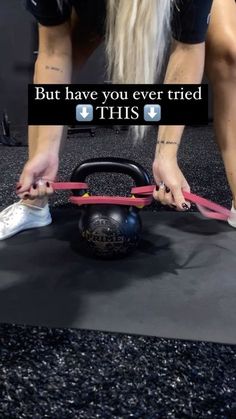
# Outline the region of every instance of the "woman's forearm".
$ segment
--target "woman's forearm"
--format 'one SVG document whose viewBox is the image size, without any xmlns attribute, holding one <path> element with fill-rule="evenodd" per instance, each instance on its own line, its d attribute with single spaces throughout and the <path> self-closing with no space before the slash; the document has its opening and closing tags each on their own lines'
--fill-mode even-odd
<svg viewBox="0 0 236 419">
<path fill-rule="evenodd" d="M 49 54 L 43 52 L 39 53 L 35 66 L 34 80 L 34 84 L 68 84 L 71 82 L 72 60 L 70 51 L 66 54 L 57 53 Z M 59 153 L 60 145 L 63 134 L 63 126 L 43 126 L 41 125 L 37 127 L 29 127 L 29 141 L 37 141 L 36 152 L 46 152 L 50 151 L 53 153 Z M 32 136 L 37 136 L 37 138 L 32 138 Z"/>
<path fill-rule="evenodd" d="M 169 61 L 164 83 L 167 84 L 196 84 L 201 83 L 204 69 L 205 53 L 205 44 L 189 45 L 174 41 L 171 55 Z M 165 155 L 176 157 L 178 149 L 184 129 L 184 126 L 160 126 L 158 134 L 158 141 L 156 151 L 156 156 Z"/>
</svg>

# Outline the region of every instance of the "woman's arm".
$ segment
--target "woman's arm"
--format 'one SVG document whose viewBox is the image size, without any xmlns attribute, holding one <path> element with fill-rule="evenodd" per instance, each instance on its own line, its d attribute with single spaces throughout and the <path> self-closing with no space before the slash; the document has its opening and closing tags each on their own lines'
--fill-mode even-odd
<svg viewBox="0 0 236 419">
<path fill-rule="evenodd" d="M 165 78 L 165 84 L 197 84 L 201 83 L 204 69 L 205 53 L 205 43 L 197 44 L 185 44 L 174 40 L 171 53 Z M 156 157 L 164 155 L 166 157 L 176 157 L 178 149 L 184 129 L 184 126 L 160 126 L 158 136 L 158 141 L 156 149 Z M 168 140 L 176 144 L 165 144 Z"/>
<path fill-rule="evenodd" d="M 36 180 L 40 178 L 47 179 L 53 181 L 57 175 L 59 160 L 59 154 L 60 146 L 64 131 L 64 126 L 43 126 L 29 126 L 28 132 L 29 140 L 29 159 L 24 168 L 20 177 L 17 189 L 17 193 L 19 197 L 25 199 L 29 197 L 32 199 L 38 197 L 42 198 L 45 194 L 50 195 L 52 192 L 52 187 L 46 185 L 34 187 Z M 39 51 L 37 60 L 35 65 L 34 80 L 34 84 L 68 84 L 71 80 L 72 56 L 71 35 L 70 24 L 67 22 L 62 24 L 47 27 L 39 24 Z"/>
<path fill-rule="evenodd" d="M 209 24 L 212 0 L 176 0 L 173 2 L 172 33 L 174 40 L 172 50 L 165 79 L 165 83 L 176 84 L 197 84 L 201 83 L 203 73 L 205 58 L 205 42 L 207 30 Z M 183 126 L 161 126 L 159 130 L 156 151 L 153 166 L 153 172 L 156 183 L 160 184 L 160 188 L 154 194 L 154 198 L 166 205 L 176 205 L 178 210 L 182 210 L 187 208 L 187 203 L 184 198 L 183 191 L 189 191 L 190 187 L 178 165 L 177 154 L 184 128 Z M 163 185 L 163 181 L 167 187 L 167 190 Z"/>
<path fill-rule="evenodd" d="M 182 211 L 188 209 L 189 205 L 184 198 L 183 191 L 190 192 L 190 187 L 178 165 L 177 158 L 177 154 L 184 128 L 184 126 L 161 126 L 158 133 L 158 138 L 153 166 L 153 174 L 157 185 L 163 181 L 167 188 L 161 187 L 154 192 L 154 198 L 166 205 L 175 205 L 177 209 Z M 165 79 L 165 83 L 174 84 L 183 84 L 188 83 L 193 84 L 197 84 L 201 83 L 204 68 L 205 54 L 205 43 L 193 44 L 186 44 L 176 41 L 174 41 Z"/>
<path fill-rule="evenodd" d="M 68 84 L 71 82 L 72 62 L 72 56 L 71 33 L 69 21 L 63 24 L 56 26 L 46 27 L 39 24 L 39 51 L 37 60 L 35 65 L 34 80 L 34 84 Z M 29 136 L 31 131 L 32 133 L 37 132 L 37 147 L 36 152 L 44 152 L 59 153 L 61 138 L 62 140 L 63 126 L 39 126 L 37 130 L 29 130 Z"/>
</svg>

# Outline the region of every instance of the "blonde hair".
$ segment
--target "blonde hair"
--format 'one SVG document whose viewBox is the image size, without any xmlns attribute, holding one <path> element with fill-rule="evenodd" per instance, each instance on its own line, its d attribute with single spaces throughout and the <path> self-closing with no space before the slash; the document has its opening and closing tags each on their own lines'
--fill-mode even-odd
<svg viewBox="0 0 236 419">
<path fill-rule="evenodd" d="M 114 83 L 154 84 L 160 77 L 163 66 L 168 40 L 170 21 L 171 0 L 107 0 L 106 48 L 108 63 L 108 75 Z"/>
<path fill-rule="evenodd" d="M 107 70 L 109 79 L 112 83 L 135 84 L 153 84 L 160 81 L 161 74 L 170 37 L 170 24 L 171 6 L 172 0 L 106 0 L 107 4 L 106 30 L 105 41 L 107 61 Z M 145 127 L 134 127 L 135 137 L 143 137 L 146 131 Z M 62 5 L 63 0 L 57 0 L 58 4 Z"/>
<path fill-rule="evenodd" d="M 136 84 L 153 84 L 160 81 L 166 53 L 170 31 L 171 0 L 107 0 L 106 42 L 106 48 L 108 76 L 113 83 Z M 133 126 L 130 131 L 136 139 L 144 138 L 148 128 L 147 126 Z"/>
</svg>

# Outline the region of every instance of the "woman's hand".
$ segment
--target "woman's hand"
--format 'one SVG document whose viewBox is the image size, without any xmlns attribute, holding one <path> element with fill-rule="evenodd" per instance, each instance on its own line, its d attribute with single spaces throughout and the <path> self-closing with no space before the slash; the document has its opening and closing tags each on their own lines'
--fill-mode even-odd
<svg viewBox="0 0 236 419">
<path fill-rule="evenodd" d="M 154 199 L 160 202 L 164 205 L 174 206 L 177 210 L 181 211 L 185 211 L 189 209 L 191 205 L 185 199 L 182 191 L 190 192 L 190 187 L 188 183 L 180 169 L 177 161 L 177 157 L 173 156 L 165 155 L 155 157 L 153 164 L 153 173 L 154 177 L 157 187 L 153 194 Z"/>
<path fill-rule="evenodd" d="M 54 154 L 43 152 L 36 154 L 33 158 L 29 159 L 25 165 L 18 184 L 16 194 L 22 199 L 31 199 L 42 198 L 53 194 L 53 189 L 50 183 L 55 180 L 58 170 L 59 163 L 59 159 L 57 153 Z"/>
</svg>

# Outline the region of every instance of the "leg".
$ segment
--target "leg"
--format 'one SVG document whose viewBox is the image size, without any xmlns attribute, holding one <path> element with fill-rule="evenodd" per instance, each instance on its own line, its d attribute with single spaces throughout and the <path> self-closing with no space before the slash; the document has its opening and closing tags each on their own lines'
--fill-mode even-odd
<svg viewBox="0 0 236 419">
<path fill-rule="evenodd" d="M 236 5 L 235 0 L 214 0 L 210 24 L 208 32 L 206 48 L 206 65 L 207 75 L 213 88 L 214 110 L 214 124 L 217 141 L 219 145 L 224 163 L 228 180 L 232 192 L 235 209 L 236 207 L 236 108 Z"/>
</svg>

